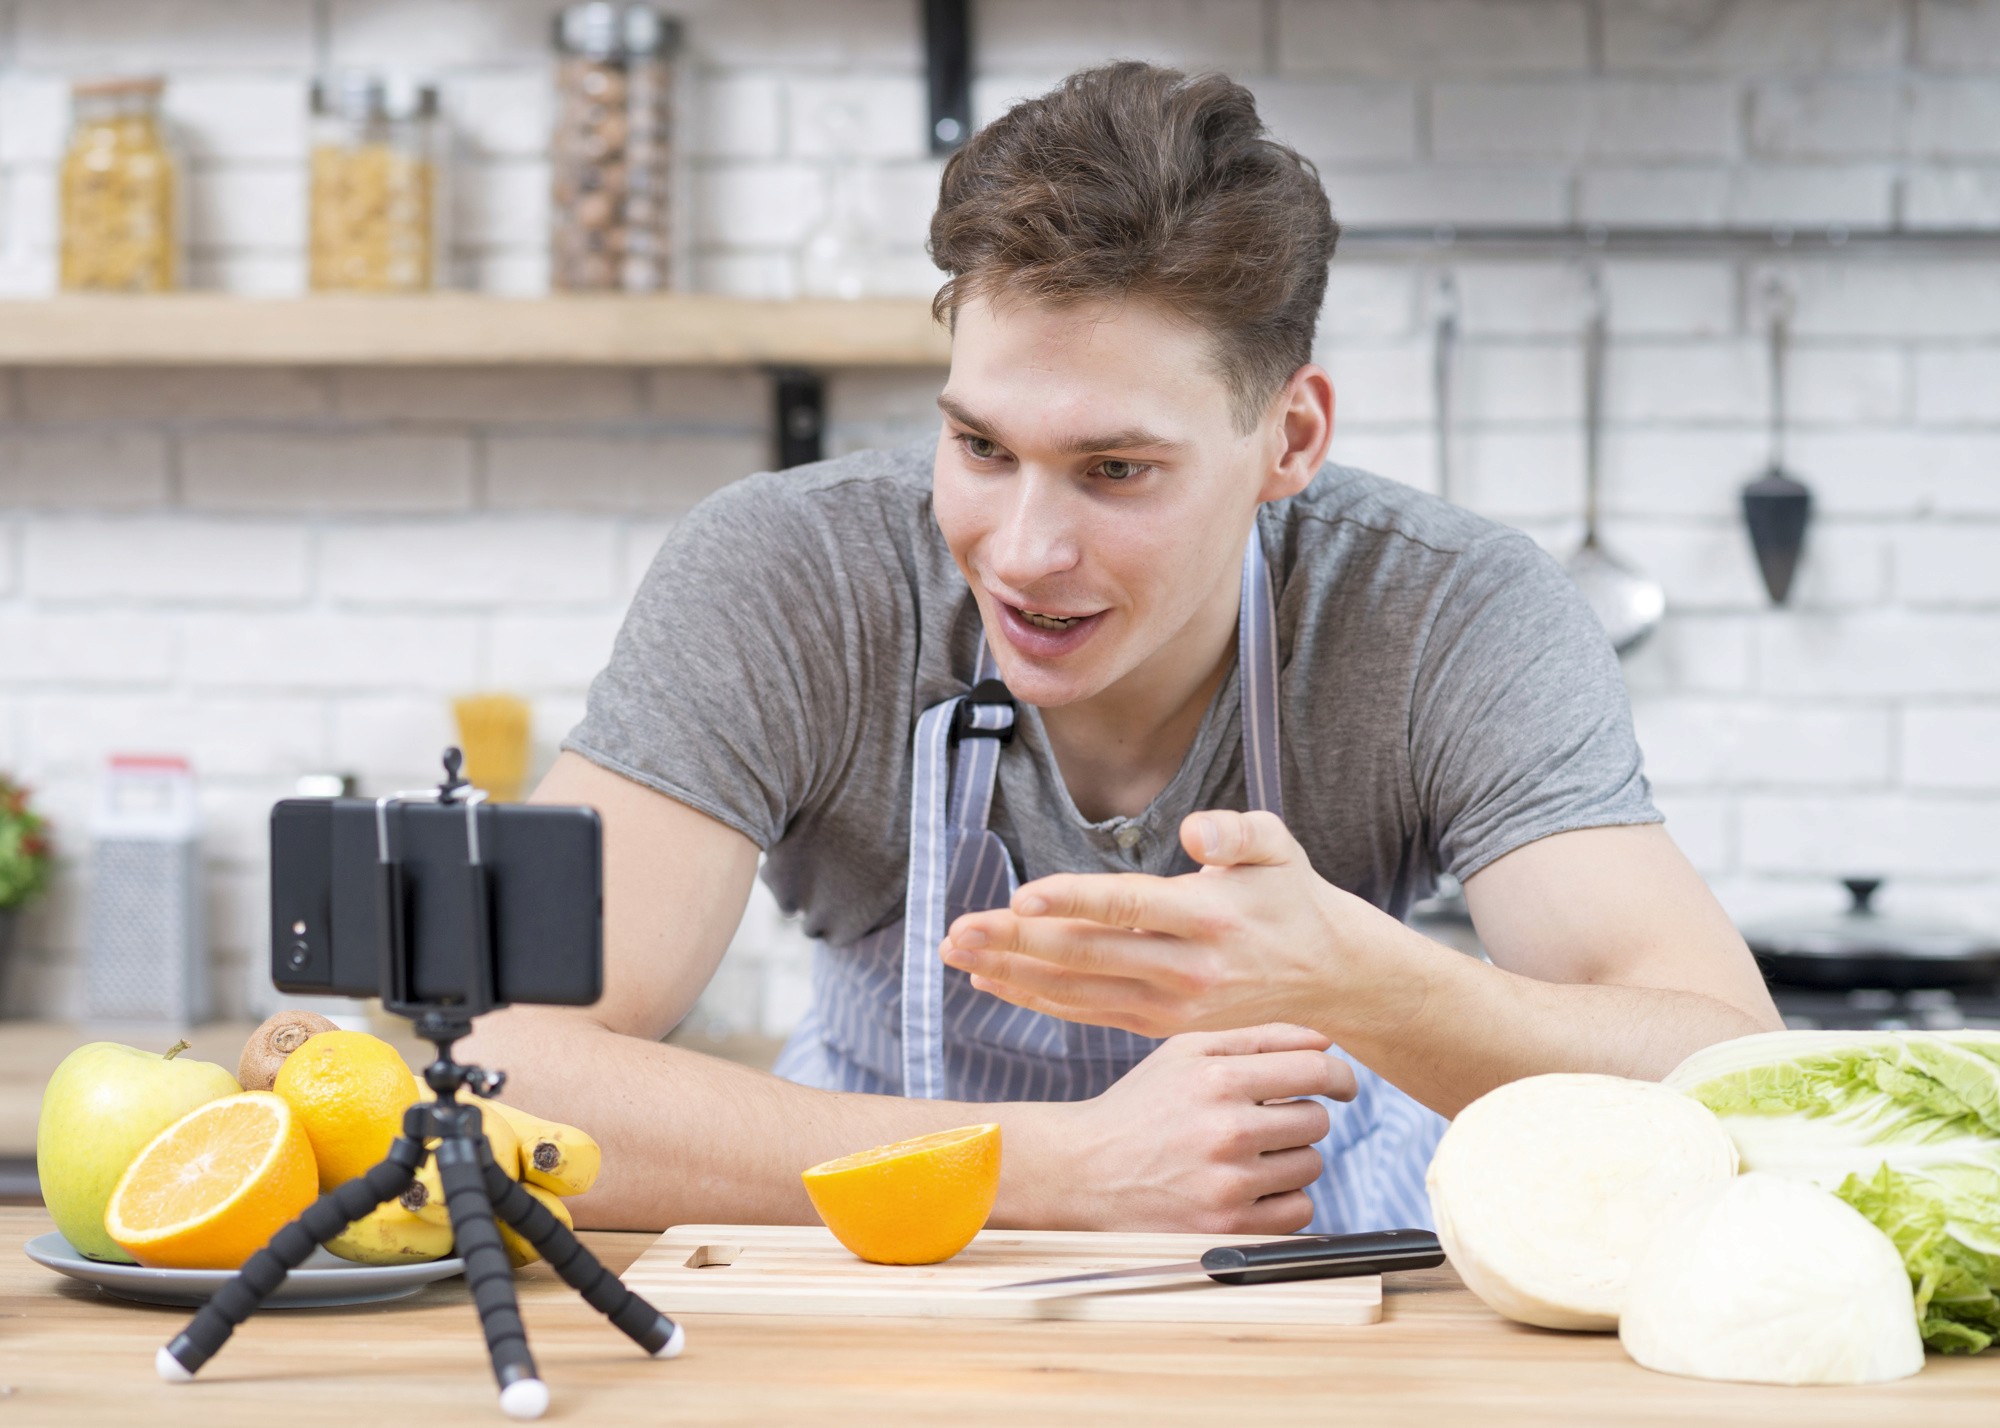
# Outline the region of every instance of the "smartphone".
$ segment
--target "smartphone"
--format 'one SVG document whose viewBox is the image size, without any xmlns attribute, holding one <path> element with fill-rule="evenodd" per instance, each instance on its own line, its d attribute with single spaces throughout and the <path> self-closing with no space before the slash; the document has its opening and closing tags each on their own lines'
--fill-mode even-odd
<svg viewBox="0 0 2000 1428">
<path fill-rule="evenodd" d="M 407 987 L 411 1000 L 457 1005 L 478 981 L 472 959 L 482 912 L 492 955 L 486 971 L 494 1002 L 581 1006 L 595 1003 L 602 994 L 602 860 L 600 819 L 592 808 L 531 804 L 452 804 L 416 802 L 388 805 L 381 816 L 392 858 L 401 865 L 403 943 L 410 962 Z M 281 992 L 386 997 L 385 894 L 377 804 L 369 799 L 301 798 L 277 802 L 271 816 L 272 981 Z M 475 912 L 468 899 L 469 818 L 475 820 L 486 907 Z"/>
</svg>

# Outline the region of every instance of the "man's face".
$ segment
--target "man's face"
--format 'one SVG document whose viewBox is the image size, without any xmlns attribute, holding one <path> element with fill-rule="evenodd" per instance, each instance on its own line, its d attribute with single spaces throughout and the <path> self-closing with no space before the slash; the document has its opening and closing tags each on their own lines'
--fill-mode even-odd
<svg viewBox="0 0 2000 1428">
<path fill-rule="evenodd" d="M 935 514 L 957 564 L 977 599 L 990 646 L 1010 691 L 1035 706 L 1055 707 L 1093 698 L 1140 669 L 1164 674 L 1176 659 L 1176 639 L 1231 627 L 1242 550 L 1274 448 L 1270 420 L 1246 436 L 1235 428 L 1229 395 L 1206 336 L 1148 303 L 1051 308 L 1002 297 L 997 306 L 976 299 L 958 309 L 934 478 Z M 1216 658 L 1198 637 L 1178 652 L 1189 661 Z"/>
</svg>

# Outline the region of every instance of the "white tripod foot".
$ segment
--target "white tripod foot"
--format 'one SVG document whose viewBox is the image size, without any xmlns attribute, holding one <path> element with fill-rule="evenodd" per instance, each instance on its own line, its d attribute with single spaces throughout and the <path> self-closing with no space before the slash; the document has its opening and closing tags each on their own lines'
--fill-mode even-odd
<svg viewBox="0 0 2000 1428">
<path fill-rule="evenodd" d="M 158 1377 L 167 1383 L 184 1383 L 193 1381 L 194 1375 L 187 1369 L 164 1346 L 156 1351 L 155 1366 Z"/>
<path fill-rule="evenodd" d="M 685 1335 L 683 1327 L 677 1323 L 674 1327 L 668 1341 L 651 1355 L 657 1359 L 670 1359 L 678 1357 L 685 1347 Z"/>
<path fill-rule="evenodd" d="M 500 1392 L 500 1407 L 505 1415 L 516 1420 L 530 1420 L 539 1418 L 545 1413 L 550 1401 L 549 1390 L 544 1382 L 535 1378 L 523 1378 L 508 1385 Z"/>
</svg>

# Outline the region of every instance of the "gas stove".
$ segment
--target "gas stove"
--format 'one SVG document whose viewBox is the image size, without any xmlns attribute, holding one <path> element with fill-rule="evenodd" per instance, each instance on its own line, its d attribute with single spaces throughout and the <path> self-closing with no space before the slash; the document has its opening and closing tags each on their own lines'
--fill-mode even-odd
<svg viewBox="0 0 2000 1428">
<path fill-rule="evenodd" d="M 1948 1030 L 1962 1028 L 2000 1029 L 2000 988 L 1979 988 L 1956 991 L 1864 989 L 1835 991 L 1771 987 L 1772 996 L 1790 1029 Z"/>
</svg>

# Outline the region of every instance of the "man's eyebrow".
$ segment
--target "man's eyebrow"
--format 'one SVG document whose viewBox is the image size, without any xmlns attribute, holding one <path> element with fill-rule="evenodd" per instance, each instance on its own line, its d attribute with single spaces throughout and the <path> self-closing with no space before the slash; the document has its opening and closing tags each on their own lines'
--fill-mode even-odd
<svg viewBox="0 0 2000 1428">
<path fill-rule="evenodd" d="M 1089 435 L 1064 443 L 1063 449 L 1067 454 L 1086 455 L 1107 451 L 1146 448 L 1178 453 L 1187 449 L 1187 443 L 1166 437 L 1142 428 L 1136 427 Z M 937 401 L 939 408 L 956 423 L 974 432 L 990 435 L 994 429 L 951 396 L 941 394 Z"/>
</svg>

